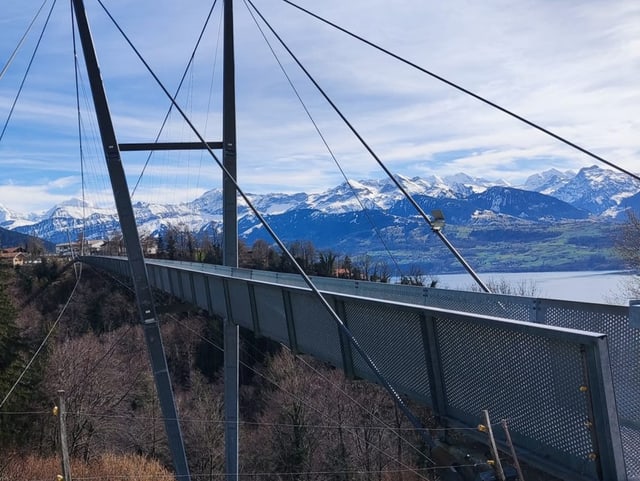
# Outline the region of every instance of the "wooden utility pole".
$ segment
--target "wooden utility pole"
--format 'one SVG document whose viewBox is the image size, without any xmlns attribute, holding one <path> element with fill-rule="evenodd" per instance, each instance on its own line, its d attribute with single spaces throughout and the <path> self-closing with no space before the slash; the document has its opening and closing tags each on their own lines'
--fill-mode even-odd
<svg viewBox="0 0 640 481">
<path fill-rule="evenodd" d="M 492 430 L 488 410 L 483 410 L 483 412 L 485 423 L 489 437 L 490 446 L 493 458 L 494 458 L 496 472 L 500 481 L 505 481 L 505 477 L 504 473 L 495 441 Z"/>
<path fill-rule="evenodd" d="M 502 427 L 505 433 L 507 443 L 509 447 L 510 451 L 514 464 L 516 470 L 518 475 L 518 479 L 521 481 L 525 481 L 515 450 L 507 423 L 507 419 L 503 419 L 501 422 Z"/>
<path fill-rule="evenodd" d="M 67 481 L 71 481 L 71 476 L 70 461 L 68 449 L 66 426 L 66 408 L 64 395 L 65 391 L 60 389 L 58 392 L 59 397 L 58 406 L 58 412 L 60 433 L 61 457 L 64 480 Z"/>
</svg>

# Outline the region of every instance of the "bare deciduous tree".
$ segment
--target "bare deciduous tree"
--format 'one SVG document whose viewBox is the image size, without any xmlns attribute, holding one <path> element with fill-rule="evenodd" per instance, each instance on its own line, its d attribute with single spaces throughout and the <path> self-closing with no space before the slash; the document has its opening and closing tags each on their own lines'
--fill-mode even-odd
<svg viewBox="0 0 640 481">
<path fill-rule="evenodd" d="M 419 449 L 407 445 L 416 441 L 406 430 L 408 422 L 398 414 L 392 399 L 381 387 L 362 381 L 351 381 L 345 378 L 342 372 L 310 359 L 300 359 L 285 350 L 269 359 L 265 378 L 272 382 L 262 394 L 266 402 L 254 428 L 244 434 L 254 448 L 246 461 L 245 472 L 272 473 L 263 479 L 272 480 L 343 481 L 407 479 L 417 479 L 415 468 L 422 463 Z"/>
<path fill-rule="evenodd" d="M 76 338 L 67 338 L 55 345 L 51 353 L 45 379 L 46 389 L 54 400 L 59 389 L 64 389 L 68 414 L 68 430 L 70 453 L 74 456 L 87 460 L 116 446 L 125 450 L 131 445 L 127 442 L 134 415 L 152 388 L 151 374 L 145 352 L 140 328 L 126 326 L 98 338 L 92 332 Z"/>
<path fill-rule="evenodd" d="M 224 458 L 224 427 L 222 390 L 220 386 L 209 384 L 201 374 L 193 373 L 191 377 L 191 386 L 189 390 L 178 393 L 178 405 L 181 416 L 186 449 L 190 462 L 190 468 L 193 473 L 198 473 L 199 479 L 210 481 L 218 480 L 225 473 Z"/>
<path fill-rule="evenodd" d="M 618 235 L 616 239 L 615 249 L 619 257 L 623 259 L 629 268 L 634 269 L 640 268 L 640 219 L 636 213 L 631 210 L 627 210 L 628 218 L 626 222 L 622 224 Z"/>
</svg>

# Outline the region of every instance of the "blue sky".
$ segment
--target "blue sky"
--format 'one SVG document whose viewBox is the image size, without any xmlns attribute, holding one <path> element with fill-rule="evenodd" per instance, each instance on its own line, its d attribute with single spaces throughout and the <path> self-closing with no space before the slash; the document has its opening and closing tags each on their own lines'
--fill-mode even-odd
<svg viewBox="0 0 640 481">
<path fill-rule="evenodd" d="M 359 0 L 299 0 L 299 4 L 350 30 L 561 135 L 630 170 L 637 171 L 640 142 L 640 7 L 638 1 L 452 0 L 446 2 Z M 471 175 L 520 183 L 530 174 L 551 168 L 577 169 L 597 162 L 514 120 L 319 23 L 280 0 L 254 0 L 256 5 L 390 169 L 406 176 L 448 175 L 463 171 Z M 57 4 L 21 96 L 0 145 L 0 205 L 19 212 L 43 210 L 72 197 L 81 197 L 83 176 L 87 200 L 104 204 L 111 196 L 104 175 L 104 163 L 88 104 L 86 75 L 82 69 L 81 90 L 84 168 L 80 169 L 71 33 L 70 6 L 62 1 Z M 284 77 L 242 1 L 235 0 L 238 146 L 239 183 L 247 192 L 320 192 L 344 180 Z M 117 135 L 121 141 L 153 141 L 169 104 L 167 100 L 138 62 L 94 0 L 86 0 Z M 176 88 L 211 4 L 209 0 L 169 1 L 104 0 L 105 4 L 171 92 Z M 204 153 L 154 154 L 133 199 L 155 202 L 183 202 L 220 185 L 220 171 Z M 221 139 L 221 68 L 220 11 L 219 4 L 178 101 L 209 140 Z M 379 168 L 275 42 L 274 46 L 300 94 L 349 179 L 382 178 Z M 0 69 L 4 65 L 43 0 L 6 1 L 0 19 Z M 50 6 L 48 2 L 34 29 L 0 83 L 0 121 L 3 126 Z M 174 112 L 162 140 L 193 140 L 191 132 Z M 147 156 L 122 154 L 132 188 Z"/>
</svg>

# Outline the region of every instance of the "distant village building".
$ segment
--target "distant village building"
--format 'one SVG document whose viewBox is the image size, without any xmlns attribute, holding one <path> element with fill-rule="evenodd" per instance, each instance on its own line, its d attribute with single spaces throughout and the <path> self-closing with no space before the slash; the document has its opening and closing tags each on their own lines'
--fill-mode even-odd
<svg viewBox="0 0 640 481">
<path fill-rule="evenodd" d="M 61 257 L 74 257 L 80 255 L 110 255 L 121 256 L 126 255 L 126 250 L 122 237 L 105 240 L 96 239 L 84 241 L 84 249 L 82 249 L 83 245 L 80 241 L 60 243 L 55 245 L 55 254 Z M 146 237 L 140 240 L 144 255 L 156 255 L 158 251 L 158 244 L 156 239 L 150 237 Z"/>
<path fill-rule="evenodd" d="M 55 248 L 56 255 L 63 257 L 72 257 L 80 255 L 84 253 L 86 255 L 98 254 L 102 253 L 105 241 L 101 240 L 84 240 L 84 250 L 83 245 L 80 241 L 63 243 L 56 244 Z"/>
<path fill-rule="evenodd" d="M 81 246 L 79 242 L 68 242 L 66 243 L 60 243 L 55 245 L 55 251 L 56 255 L 63 257 L 72 257 L 80 252 L 80 248 Z"/>
<path fill-rule="evenodd" d="M 24 265 L 24 264 L 26 260 L 26 256 L 23 252 L 19 252 L 14 255 L 14 256 L 12 260 L 13 267 Z"/>
<path fill-rule="evenodd" d="M 85 247 L 87 247 L 88 247 L 88 252 L 90 254 L 97 254 L 102 253 L 103 248 L 105 243 L 103 240 L 89 240 L 85 242 Z M 87 249 L 85 248 L 85 252 Z"/>
<path fill-rule="evenodd" d="M 143 251 L 145 255 L 149 255 L 154 256 L 158 254 L 158 246 L 157 239 L 153 238 L 147 238 L 149 239 L 145 239 L 142 243 Z"/>
<path fill-rule="evenodd" d="M 13 247 L 9 248 L 5 248 L 0 250 L 0 260 L 4 263 L 11 263 L 13 267 L 24 265 L 27 260 L 25 253 L 25 249 L 22 247 Z"/>
</svg>

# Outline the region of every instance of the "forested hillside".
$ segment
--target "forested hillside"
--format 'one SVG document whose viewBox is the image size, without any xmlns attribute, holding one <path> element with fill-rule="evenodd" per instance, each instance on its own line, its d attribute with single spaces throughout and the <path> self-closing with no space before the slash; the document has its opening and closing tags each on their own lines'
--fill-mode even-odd
<svg viewBox="0 0 640 481">
<path fill-rule="evenodd" d="M 45 240 L 25 234 L 0 227 L 0 248 L 13 247 L 21 247 L 25 249 L 25 251 L 36 254 L 40 254 L 44 252 L 55 252 L 55 244 Z"/>
<path fill-rule="evenodd" d="M 55 479 L 54 461 L 59 454 L 58 421 L 51 411 L 63 389 L 67 408 L 67 426 L 73 468 L 85 477 L 96 476 L 107 479 L 105 472 L 130 473 L 131 464 L 148 473 L 171 465 L 144 342 L 130 288 L 87 267 L 48 260 L 42 263 L 14 270 L 3 266 L 0 271 L 0 393 L 4 399 L 0 412 L 0 479 Z M 261 480 L 431 479 L 424 450 L 388 396 L 380 388 L 364 382 L 346 380 L 340 371 L 293 354 L 278 345 L 242 331 L 242 345 L 240 453 L 241 471 Z M 217 480 L 224 471 L 221 369 L 222 361 L 220 323 L 201 312 L 181 311 L 163 294 L 156 297 L 162 320 L 163 337 L 183 429 L 190 468 L 195 479 Z M 42 350 L 25 372 L 25 367 L 42 344 Z M 415 407 L 426 423 L 429 419 L 425 411 Z M 136 462 L 131 456 L 140 456 L 150 463 Z M 140 472 L 130 479 L 147 479 Z"/>
</svg>

